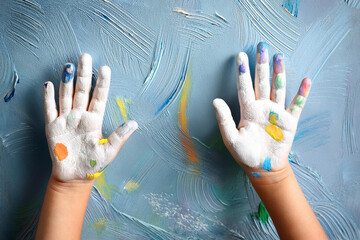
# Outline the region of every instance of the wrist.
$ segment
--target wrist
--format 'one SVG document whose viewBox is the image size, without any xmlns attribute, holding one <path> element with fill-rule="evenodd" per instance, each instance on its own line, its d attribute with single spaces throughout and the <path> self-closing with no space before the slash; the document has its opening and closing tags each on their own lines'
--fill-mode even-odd
<svg viewBox="0 0 360 240">
<path fill-rule="evenodd" d="M 91 190 L 95 180 L 87 180 L 77 179 L 65 181 L 61 180 L 57 178 L 52 174 L 49 179 L 48 186 L 48 188 L 62 194 L 70 193 L 73 194 L 87 194 L 92 191 Z"/>
<path fill-rule="evenodd" d="M 293 172 L 289 163 L 287 161 L 285 165 L 282 169 L 276 170 L 268 171 L 256 168 L 243 167 L 250 181 L 254 187 L 255 188 L 263 186 L 268 187 L 272 185 L 278 185 L 285 181 L 290 177 Z"/>
</svg>

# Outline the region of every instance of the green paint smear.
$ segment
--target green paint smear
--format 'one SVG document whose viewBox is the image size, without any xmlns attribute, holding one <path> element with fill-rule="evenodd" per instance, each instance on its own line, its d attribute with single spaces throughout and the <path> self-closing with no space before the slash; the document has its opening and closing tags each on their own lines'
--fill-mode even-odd
<svg viewBox="0 0 360 240">
<path fill-rule="evenodd" d="M 96 165 L 96 160 L 90 160 L 90 163 L 91 167 L 97 166 Z"/>
<path fill-rule="evenodd" d="M 277 75 L 275 81 L 275 85 L 277 89 L 279 89 L 283 87 L 284 86 L 284 82 L 282 77 L 281 75 Z"/>
<path fill-rule="evenodd" d="M 260 202 L 256 216 L 259 221 L 263 223 L 267 223 L 269 218 L 269 214 L 263 203 L 264 202 Z"/>
<path fill-rule="evenodd" d="M 303 103 L 304 105 L 305 98 L 304 97 L 299 95 L 296 99 L 296 102 L 295 102 L 297 106 L 302 107 Z"/>
</svg>

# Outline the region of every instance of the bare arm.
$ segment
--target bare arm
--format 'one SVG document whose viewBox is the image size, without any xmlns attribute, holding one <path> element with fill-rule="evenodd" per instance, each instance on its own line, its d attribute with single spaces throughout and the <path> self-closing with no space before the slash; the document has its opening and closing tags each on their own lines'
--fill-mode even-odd
<svg viewBox="0 0 360 240">
<path fill-rule="evenodd" d="M 82 227 L 87 206 L 94 180 L 90 181 L 79 180 L 70 182 L 63 182 L 55 179 L 52 175 L 49 180 L 44 201 L 36 235 L 36 239 L 80 239 L 81 235 Z"/>
</svg>

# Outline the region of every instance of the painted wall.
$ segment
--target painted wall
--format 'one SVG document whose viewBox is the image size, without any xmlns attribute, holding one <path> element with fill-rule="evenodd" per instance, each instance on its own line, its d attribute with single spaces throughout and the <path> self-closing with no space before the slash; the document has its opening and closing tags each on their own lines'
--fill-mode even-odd
<svg viewBox="0 0 360 240">
<path fill-rule="evenodd" d="M 116 159 L 95 184 L 90 199 L 83 229 L 83 239 L 276 239 L 277 235 L 271 220 L 266 224 L 256 218 L 260 201 L 240 167 L 236 165 L 222 143 L 211 102 L 216 97 L 224 98 L 231 107 L 235 121 L 240 120 L 235 77 L 235 55 L 240 51 L 247 52 L 254 67 L 256 46 L 259 41 L 267 41 L 271 47 L 271 54 L 282 52 L 286 55 L 287 79 L 287 104 L 292 99 L 302 78 L 309 77 L 313 79 L 312 91 L 302 115 L 289 160 L 304 192 L 330 239 L 360 239 L 360 129 L 359 125 L 360 81 L 359 54 L 360 40 L 360 0 L 345 0 L 297 1 L 289 0 L 231 0 L 223 1 L 205 0 L 159 1 L 92 0 L 86 1 L 0 0 L 0 224 L 0 239 L 31 239 L 34 235 L 51 164 L 45 137 L 42 103 L 42 83 L 50 79 L 58 89 L 63 62 L 76 62 L 79 55 L 87 51 L 93 56 L 95 77 L 100 66 L 107 64 L 112 68 L 113 78 L 103 126 L 105 136 L 128 118 L 138 121 L 140 128 L 125 145 Z"/>
</svg>

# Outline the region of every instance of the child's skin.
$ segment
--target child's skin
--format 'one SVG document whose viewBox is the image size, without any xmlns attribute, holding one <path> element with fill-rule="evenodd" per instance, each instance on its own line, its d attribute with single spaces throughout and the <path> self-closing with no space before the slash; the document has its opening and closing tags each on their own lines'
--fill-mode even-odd
<svg viewBox="0 0 360 240">
<path fill-rule="evenodd" d="M 255 78 L 255 92 L 253 89 L 249 70 L 248 59 L 246 53 L 240 53 L 237 58 L 237 82 L 241 112 L 241 120 L 237 129 L 231 115 L 231 111 L 223 100 L 216 98 L 213 102 L 224 143 L 238 164 L 243 167 L 251 182 L 267 209 L 281 239 L 328 239 L 301 190 L 288 161 L 288 156 L 294 137 L 300 115 L 308 94 L 311 83 L 310 79 L 305 78 L 302 82 L 298 93 L 288 108 L 284 109 L 286 86 L 284 61 L 281 54 L 274 56 L 274 74 L 271 88 L 269 82 L 269 67 L 268 44 L 259 42 Z M 87 159 L 93 157 L 94 151 L 85 151 L 82 156 L 74 160 L 82 163 L 68 174 L 66 168 L 59 167 L 59 160 L 50 147 L 53 164 L 53 170 L 47 188 L 37 232 L 36 239 L 80 239 L 82 227 L 88 201 L 94 180 L 85 177 L 92 173 L 86 174 L 90 169 L 87 164 Z M 49 146 L 55 144 L 49 137 L 49 132 L 57 132 L 47 128 L 57 119 L 71 111 L 76 111 L 76 91 L 73 99 L 71 94 L 70 102 L 66 111 L 62 111 L 62 84 L 60 88 L 60 115 L 57 114 L 54 96 L 54 87 L 49 81 L 44 88 L 44 103 L 47 135 Z M 99 162 L 106 164 L 112 161 L 122 145 L 137 127 L 136 122 L 131 122 L 115 131 L 109 138 L 110 145 L 115 145 L 114 149 L 105 150 L 107 159 L 103 159 Z M 107 88 L 110 82 L 110 69 L 106 67 L 99 71 L 98 85 L 102 86 L 102 76 L 107 76 L 108 81 Z M 96 138 L 102 138 L 101 129 L 104 105 L 99 118 L 94 118 L 94 125 L 98 126 Z M 93 132 L 75 128 L 71 133 L 75 139 L 79 133 L 94 137 Z M 90 58 L 90 55 L 82 55 L 79 60 L 78 78 L 83 69 L 83 61 Z M 82 111 L 86 117 L 92 109 L 87 107 L 88 98 L 88 91 Z M 95 94 L 89 106 L 100 97 Z M 102 94 L 102 101 L 106 102 L 108 89 L 106 94 Z M 71 143 L 61 138 L 62 143 L 66 145 Z M 91 79 L 85 84 L 91 84 Z"/>
</svg>

